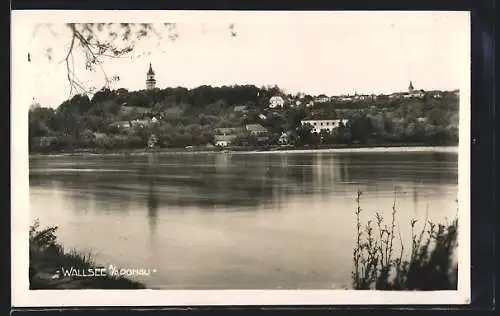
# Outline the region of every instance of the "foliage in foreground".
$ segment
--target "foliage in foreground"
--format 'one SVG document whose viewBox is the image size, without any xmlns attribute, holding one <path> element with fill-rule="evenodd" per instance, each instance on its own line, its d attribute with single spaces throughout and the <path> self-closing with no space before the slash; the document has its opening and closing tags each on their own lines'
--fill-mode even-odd
<svg viewBox="0 0 500 316">
<path fill-rule="evenodd" d="M 361 191 L 359 191 L 356 198 L 357 208 L 355 212 L 357 220 L 357 238 L 353 253 L 353 260 L 352 285 L 354 289 L 366 290 L 370 289 L 385 290 L 457 290 L 458 265 L 454 259 L 454 253 L 457 248 L 458 221 L 455 219 L 447 225 L 438 225 L 426 220 L 422 229 L 419 233 L 415 232 L 416 219 L 411 221 L 411 239 L 412 243 L 410 251 L 405 259 L 405 251 L 402 239 L 399 232 L 400 252 L 399 256 L 395 256 L 395 224 L 397 209 L 394 201 L 391 222 L 388 226 L 380 213 L 376 213 L 375 226 L 370 219 L 363 228 L 360 218 L 361 209 L 360 204 Z"/>
<path fill-rule="evenodd" d="M 41 228 L 38 219 L 29 229 L 29 250 L 30 260 L 29 271 L 30 289 L 82 288 L 95 289 L 136 289 L 145 288 L 142 284 L 120 276 L 111 276 L 90 278 L 86 277 L 72 276 L 70 280 L 56 280 L 50 277 L 63 268 L 68 269 L 71 267 L 75 269 L 88 269 L 97 267 L 90 253 L 87 254 L 81 253 L 74 249 L 69 251 L 65 251 L 63 246 L 57 242 L 57 238 L 55 234 L 57 230 L 57 226 Z"/>
</svg>

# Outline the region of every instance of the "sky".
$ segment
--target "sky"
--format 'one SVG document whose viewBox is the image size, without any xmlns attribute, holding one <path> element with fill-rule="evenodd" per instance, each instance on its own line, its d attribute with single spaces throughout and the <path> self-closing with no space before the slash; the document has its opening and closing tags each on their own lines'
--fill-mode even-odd
<svg viewBox="0 0 500 316">
<path fill-rule="evenodd" d="M 173 22 L 177 24 L 178 39 L 171 41 L 165 35 L 162 40 L 152 37 L 140 42 L 131 56 L 145 55 L 135 58 L 105 59 L 103 67 L 108 75 L 118 75 L 121 80 L 112 87 L 136 90 L 145 88 L 146 73 L 151 63 L 156 74 L 157 87 L 161 88 L 182 86 L 192 88 L 201 85 L 221 86 L 238 84 L 277 85 L 289 93 L 301 92 L 314 95 L 369 94 L 389 93 L 406 90 L 411 80 L 415 89 L 434 90 L 457 90 L 463 81 L 463 68 L 468 67 L 469 27 L 469 15 L 463 12 L 367 12 L 328 12 L 318 13 L 295 12 L 208 13 L 204 12 L 166 15 L 143 16 L 141 22 Z M 25 25 L 31 61 L 27 66 L 33 99 L 43 106 L 56 107 L 70 95 L 65 63 L 60 63 L 66 52 L 71 38 L 62 23 L 69 21 L 68 16 L 54 18 L 38 14 L 29 16 L 30 23 Z M 104 84 L 104 75 L 100 70 L 89 72 L 85 70 L 81 52 L 75 52 L 75 71 L 81 81 L 98 88 Z M 118 21 L 113 15 L 92 15 L 92 22 Z M 46 49 L 52 49 L 52 61 L 47 60 Z M 237 36 L 231 36 L 229 26 L 232 22 Z M 125 16 L 121 22 L 132 20 Z"/>
</svg>

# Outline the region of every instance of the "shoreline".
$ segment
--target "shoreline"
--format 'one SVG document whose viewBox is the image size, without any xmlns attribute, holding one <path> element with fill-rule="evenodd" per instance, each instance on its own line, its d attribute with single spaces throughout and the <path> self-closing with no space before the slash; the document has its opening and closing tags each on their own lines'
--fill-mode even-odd
<svg viewBox="0 0 500 316">
<path fill-rule="evenodd" d="M 33 153 L 29 153 L 29 158 L 45 156 L 50 157 L 79 156 L 138 156 L 154 154 L 205 154 L 220 153 L 243 154 L 285 153 L 329 152 L 338 153 L 361 152 L 419 152 L 423 151 L 432 152 L 443 152 L 458 153 L 459 145 L 435 145 L 413 144 L 385 144 L 381 145 L 318 146 L 303 146 L 297 147 L 289 146 L 263 147 L 244 147 L 204 148 L 163 148 L 151 149 L 147 148 L 141 149 L 99 150 L 86 150 L 58 151 L 43 153 L 39 152 Z"/>
<path fill-rule="evenodd" d="M 110 290 L 145 289 L 145 285 L 141 283 L 123 276 L 116 276 L 108 274 L 103 274 L 99 275 L 95 273 L 104 269 L 87 260 L 85 256 L 78 253 L 68 253 L 53 247 L 38 247 L 30 244 L 29 277 L 30 290 L 64 289 L 106 289 Z M 81 275 L 80 271 L 93 271 L 96 275 L 92 277 Z M 62 275 L 60 269 L 67 269 L 70 274 Z M 79 270 L 79 274 L 71 273 Z"/>
<path fill-rule="evenodd" d="M 109 273 L 104 267 L 100 266 L 94 261 L 90 252 L 86 254 L 73 249 L 69 251 L 65 250 L 63 246 L 57 239 L 55 233 L 58 228 L 57 226 L 49 226 L 44 228 L 40 228 L 39 220 L 37 220 L 29 227 L 29 290 L 58 289 L 146 289 L 145 284 L 131 279 L 127 277 L 115 268 Z"/>
</svg>

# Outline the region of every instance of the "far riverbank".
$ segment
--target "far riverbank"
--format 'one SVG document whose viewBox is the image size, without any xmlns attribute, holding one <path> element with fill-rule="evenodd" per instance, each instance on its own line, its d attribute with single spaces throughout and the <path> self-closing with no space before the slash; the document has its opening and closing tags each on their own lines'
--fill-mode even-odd
<svg viewBox="0 0 500 316">
<path fill-rule="evenodd" d="M 341 145 L 331 146 L 333 145 L 324 146 L 320 145 L 316 146 L 277 146 L 255 147 L 232 146 L 222 147 L 208 147 L 202 146 L 198 147 L 176 148 L 152 148 L 130 149 L 83 149 L 63 150 L 44 152 L 29 153 L 29 157 L 44 156 L 71 156 L 94 155 L 105 155 L 109 156 L 118 155 L 131 155 L 168 154 L 191 153 L 215 153 L 220 152 L 243 153 L 257 153 L 308 152 L 312 151 L 323 152 L 401 152 L 413 151 L 458 152 L 460 147 L 456 145 L 435 146 L 422 144 L 383 144 L 375 145 L 359 144 L 357 145 Z"/>
</svg>

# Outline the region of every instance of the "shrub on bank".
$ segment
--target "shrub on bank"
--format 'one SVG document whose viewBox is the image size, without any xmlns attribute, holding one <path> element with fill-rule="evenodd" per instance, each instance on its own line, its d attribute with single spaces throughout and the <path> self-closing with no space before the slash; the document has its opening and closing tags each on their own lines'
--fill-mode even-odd
<svg viewBox="0 0 500 316">
<path fill-rule="evenodd" d="M 57 271 L 61 271 L 70 267 L 76 269 L 82 269 L 97 268 L 91 254 L 85 254 L 75 250 L 65 251 L 63 246 L 57 242 L 56 233 L 58 226 L 48 227 L 41 229 L 38 220 L 29 229 L 29 273 L 30 289 L 66 289 L 70 288 L 83 289 L 140 289 L 146 287 L 142 284 L 120 276 L 90 277 L 73 276 L 69 277 L 59 276 L 55 278 Z"/>
<path fill-rule="evenodd" d="M 415 230 L 416 219 L 411 221 L 411 247 L 409 253 L 405 253 L 403 242 L 399 233 L 400 249 L 400 255 L 395 257 L 395 221 L 397 212 L 395 204 L 393 204 L 391 224 L 387 225 L 380 213 L 376 213 L 375 226 L 370 219 L 363 227 L 360 218 L 361 209 L 360 204 L 360 198 L 363 193 L 359 191 L 356 199 L 357 205 L 355 213 L 357 218 L 356 225 L 357 236 L 353 254 L 352 285 L 354 289 L 366 290 L 370 289 L 385 290 L 457 290 L 458 264 L 455 259 L 455 253 L 458 246 L 457 240 L 458 228 L 457 218 L 447 225 L 436 224 L 426 220 L 422 229 L 418 234 Z"/>
</svg>

